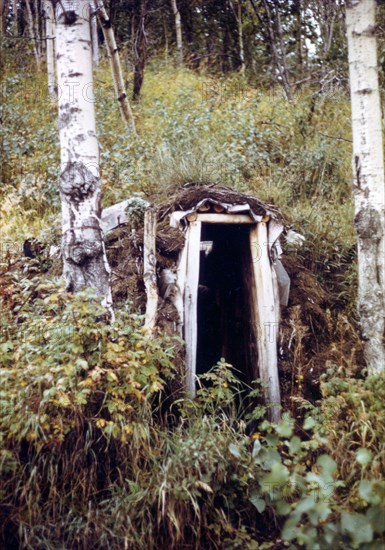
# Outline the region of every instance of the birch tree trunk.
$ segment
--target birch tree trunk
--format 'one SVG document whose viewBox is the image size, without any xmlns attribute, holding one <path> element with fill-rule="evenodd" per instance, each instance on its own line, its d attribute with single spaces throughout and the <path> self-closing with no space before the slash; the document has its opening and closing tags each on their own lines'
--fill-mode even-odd
<svg viewBox="0 0 385 550">
<path fill-rule="evenodd" d="M 30 0 L 26 0 L 27 25 L 28 29 L 28 34 L 31 41 L 33 45 L 34 54 L 36 62 L 37 68 L 40 69 L 40 57 L 34 30 L 35 29 L 33 16 L 30 3 Z"/>
<path fill-rule="evenodd" d="M 98 41 L 97 24 L 97 16 L 96 12 L 93 12 L 91 18 L 91 29 L 92 51 L 92 57 L 94 65 L 97 66 L 99 65 L 99 45 Z"/>
<path fill-rule="evenodd" d="M 61 153 L 60 189 L 62 208 L 62 253 L 64 265 L 64 275 L 69 291 L 75 292 L 85 287 L 93 287 L 102 298 L 102 302 L 113 317 L 110 283 L 110 272 L 102 235 L 101 222 L 101 182 L 99 174 L 99 150 L 96 132 L 93 85 L 90 26 L 89 16 L 91 7 L 88 2 L 70 2 L 71 8 L 63 12 L 62 1 L 56 7 L 57 35 L 57 74 L 59 90 L 59 130 Z"/>
<path fill-rule="evenodd" d="M 121 66 L 119 53 L 111 23 L 102 1 L 95 0 L 94 4 L 101 24 L 110 62 L 114 85 L 119 107 L 122 117 L 131 128 L 134 133 L 136 132 L 134 117 L 128 100 L 123 77 Z"/>
<path fill-rule="evenodd" d="M 238 43 L 239 47 L 240 69 L 240 73 L 243 77 L 245 74 L 245 67 L 244 44 L 243 36 L 242 19 L 242 0 L 238 0 L 236 8 L 231 0 L 230 1 L 230 5 L 237 23 L 238 29 Z"/>
<path fill-rule="evenodd" d="M 375 18 L 376 4 L 375 0 L 350 0 L 346 6 L 346 23 L 348 42 L 352 113 L 353 143 L 353 187 L 355 199 L 355 223 L 358 241 L 358 275 L 359 279 L 358 304 L 365 357 L 369 372 L 374 373 L 385 369 L 385 345 L 384 341 L 385 313 L 384 287 L 385 283 L 385 195 L 382 120 L 378 79 L 375 28 Z"/>
<path fill-rule="evenodd" d="M 52 100 L 56 100 L 55 75 L 54 59 L 55 43 L 55 23 L 53 6 L 51 0 L 45 0 L 45 13 L 46 35 L 46 44 L 47 66 L 48 87 L 49 95 Z"/>
<path fill-rule="evenodd" d="M 177 6 L 176 0 L 171 0 L 172 8 L 175 20 L 176 37 L 177 49 L 177 57 L 179 65 L 182 65 L 183 61 L 183 48 L 182 35 L 181 20 L 180 13 Z"/>
</svg>

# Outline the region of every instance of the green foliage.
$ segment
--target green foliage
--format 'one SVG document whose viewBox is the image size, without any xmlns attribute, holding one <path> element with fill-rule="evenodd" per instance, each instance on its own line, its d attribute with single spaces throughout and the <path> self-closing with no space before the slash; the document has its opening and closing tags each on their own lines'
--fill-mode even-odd
<svg viewBox="0 0 385 550">
<path fill-rule="evenodd" d="M 102 308 L 90 291 L 79 292 L 75 297 L 49 282 L 43 282 L 35 289 L 39 296 L 29 308 L 24 308 L 21 322 L 9 339 L 1 344 L 0 353 L 2 386 L 0 395 L 2 411 L 0 426 L 6 438 L 19 442 L 23 440 L 36 442 L 37 447 L 49 441 L 59 445 L 71 430 L 79 429 L 85 421 L 92 427 L 97 427 L 123 441 L 129 436 L 132 422 L 137 418 L 138 406 L 142 415 L 145 410 L 142 402 L 149 405 L 163 387 L 165 380 L 173 376 L 172 343 L 165 338 L 148 339 L 141 328 L 142 320 L 138 315 L 122 311 L 113 327 L 104 324 Z"/>
<path fill-rule="evenodd" d="M 244 391 L 230 366 L 223 360 L 201 379 L 197 400 L 169 400 L 166 388 L 175 375 L 172 357 L 173 340 L 147 337 L 141 329 L 141 319 L 131 312 L 120 312 L 115 326 L 104 325 L 98 301 L 88 291 L 74 298 L 49 281 L 39 285 L 34 303 L 27 305 L 15 334 L 3 339 L 0 349 L 2 368 L 1 464 L 3 475 L 2 497 L 8 508 L 2 537 L 18 536 L 24 548 L 74 547 L 119 548 L 130 540 L 128 548 L 182 548 L 187 542 L 197 548 L 274 548 L 272 540 L 282 540 L 299 548 L 379 548 L 384 541 L 385 486 L 381 467 L 374 468 L 373 458 L 381 459 L 380 439 L 385 431 L 378 421 L 378 446 L 357 441 L 349 463 L 353 473 L 342 477 L 346 462 L 326 433 L 341 432 L 339 424 L 352 415 L 357 419 L 356 400 L 365 402 L 365 424 L 381 420 L 381 407 L 370 389 L 383 387 L 384 377 L 369 378 L 364 382 L 334 377 L 325 382 L 326 401 L 311 409 L 301 434 L 289 414 L 276 426 L 263 418 L 267 410 L 259 403 L 249 414 L 255 428 L 249 433 L 241 409 L 245 402 L 236 398 Z M 341 394 L 346 404 L 338 416 L 332 405 Z M 261 392 L 253 390 L 253 400 Z"/>
</svg>

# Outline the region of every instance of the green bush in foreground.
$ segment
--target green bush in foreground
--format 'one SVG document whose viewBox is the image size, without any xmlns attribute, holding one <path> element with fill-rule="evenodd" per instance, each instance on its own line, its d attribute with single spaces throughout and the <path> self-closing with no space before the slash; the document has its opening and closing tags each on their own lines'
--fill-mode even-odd
<svg viewBox="0 0 385 550">
<path fill-rule="evenodd" d="M 385 484 L 383 474 L 384 411 L 382 406 L 385 376 L 360 381 L 333 375 L 323 384 L 325 396 L 319 407 L 312 406 L 302 430 L 296 426 L 286 413 L 278 426 L 268 423 L 263 405 L 242 411 L 242 403 L 249 402 L 229 365 L 223 361 L 202 378 L 196 401 L 191 401 L 170 393 L 177 377 L 173 356 L 177 341 L 163 337 L 148 338 L 141 328 L 142 317 L 130 312 L 118 312 L 115 326 L 104 325 L 102 312 L 93 295 L 86 292 L 73 297 L 48 281 L 36 288 L 37 299 L 19 312 L 19 323 L 0 343 L 1 379 L 1 541 L 3 546 L 39 549 L 258 548 L 347 548 L 376 549 L 384 547 Z M 364 417 L 357 413 L 358 405 L 365 409 Z M 252 399 L 258 398 L 258 391 L 251 392 Z M 351 475 L 346 475 L 347 458 Z"/>
</svg>

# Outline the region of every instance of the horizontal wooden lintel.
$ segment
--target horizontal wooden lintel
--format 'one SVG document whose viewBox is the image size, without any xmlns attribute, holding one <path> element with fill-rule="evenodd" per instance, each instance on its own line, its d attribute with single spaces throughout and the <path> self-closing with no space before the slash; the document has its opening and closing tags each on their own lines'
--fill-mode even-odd
<svg viewBox="0 0 385 550">
<path fill-rule="evenodd" d="M 248 215 L 242 214 L 234 214 L 212 213 L 197 213 L 197 220 L 203 223 L 232 224 L 253 224 L 257 223 Z"/>
</svg>

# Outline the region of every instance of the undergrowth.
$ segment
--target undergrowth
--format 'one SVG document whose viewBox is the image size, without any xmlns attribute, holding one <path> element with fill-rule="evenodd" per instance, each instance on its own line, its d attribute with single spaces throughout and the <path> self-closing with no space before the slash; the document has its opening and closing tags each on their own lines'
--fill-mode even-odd
<svg viewBox="0 0 385 550">
<path fill-rule="evenodd" d="M 233 369 L 223 360 L 201 378 L 196 400 L 188 400 L 174 383 L 178 375 L 174 359 L 178 341 L 160 335 L 150 338 L 142 329 L 142 317 L 129 309 L 120 310 L 114 327 L 106 326 L 97 299 L 89 291 L 70 296 L 52 279 L 41 280 L 37 286 L 14 278 L 14 298 L 1 297 L 10 318 L 3 324 L 0 348 L 1 408 L 0 428 L 1 440 L 1 539 L 6 548 L 112 548 L 309 548 L 381 548 L 384 544 L 385 482 L 383 478 L 385 450 L 383 445 L 385 425 L 381 396 L 385 387 L 384 375 L 358 380 L 339 370 L 327 372 L 322 383 L 323 399 L 318 403 L 301 403 L 306 417 L 303 426 L 286 413 L 278 426 L 269 423 L 259 387 L 248 389 L 239 382 Z"/>
</svg>

